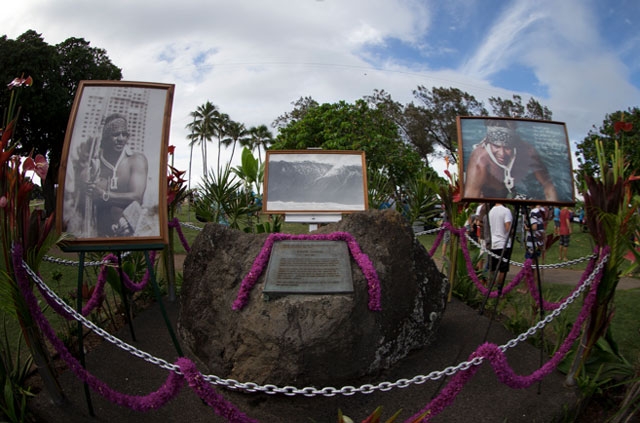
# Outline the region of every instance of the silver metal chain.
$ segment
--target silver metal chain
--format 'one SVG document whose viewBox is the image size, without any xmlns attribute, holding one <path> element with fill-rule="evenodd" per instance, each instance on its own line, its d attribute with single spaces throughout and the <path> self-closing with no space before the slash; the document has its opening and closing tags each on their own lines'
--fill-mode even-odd
<svg viewBox="0 0 640 423">
<path fill-rule="evenodd" d="M 214 375 L 202 375 L 211 384 L 225 387 L 229 389 L 247 392 L 260 392 L 268 394 L 283 394 L 287 396 L 303 395 L 307 397 L 320 396 L 332 397 L 338 394 L 348 396 L 358 393 L 367 394 L 377 391 L 387 391 L 394 388 L 403 388 L 415 384 L 421 384 L 429 380 L 437 380 L 443 377 L 452 375 L 483 363 L 484 357 L 476 357 L 471 360 L 462 362 L 455 366 L 451 366 L 439 371 L 433 371 L 426 375 L 417 375 L 410 379 L 400 379 L 395 382 L 381 382 L 375 385 L 365 384 L 359 387 L 345 386 L 341 388 L 327 387 L 319 389 L 311 387 L 299 388 L 292 386 L 279 387 L 272 384 L 261 385 L 251 382 L 242 382 L 232 379 L 224 379 Z M 67 312 L 89 329 L 109 342 L 126 351 L 148 362 L 178 374 L 182 374 L 177 366 L 134 347 L 98 327 L 67 304 L 53 292 L 23 260 L 23 265 L 27 272 L 34 281 L 44 292 Z M 522 342 L 550 323 L 589 287 L 608 259 L 607 255 L 598 264 L 582 285 L 555 310 L 525 332 L 498 348 L 504 352 Z"/>
<path fill-rule="evenodd" d="M 79 266 L 79 261 L 74 261 L 66 259 L 58 258 L 44 255 L 43 260 L 56 264 L 67 266 Z M 103 260 L 101 261 L 94 261 L 84 262 L 84 267 L 100 266 L 110 263 L 107 261 Z M 180 222 L 180 225 L 198 231 L 202 231 L 201 227 L 188 223 L 184 223 Z M 125 257 L 132 252 L 126 252 L 122 255 Z"/>
<path fill-rule="evenodd" d="M 203 228 L 200 227 L 193 224 L 184 222 L 185 223 L 181 222 L 180 221 L 180 225 L 184 227 L 198 231 L 202 231 Z"/>
<path fill-rule="evenodd" d="M 140 350 L 130 345 L 97 326 L 92 322 L 88 320 L 64 301 L 42 281 L 40 277 L 23 261 L 23 267 L 36 284 L 40 287 L 47 296 L 60 306 L 76 320 L 80 322 L 86 327 L 109 342 L 130 353 L 151 363 L 158 365 L 163 368 L 181 374 L 178 367 L 162 359 L 155 357 L 148 353 Z"/>
<path fill-rule="evenodd" d="M 48 262 L 65 266 L 79 266 L 79 261 L 75 261 L 54 257 L 48 256 L 44 256 L 43 259 Z M 108 261 L 103 260 L 101 261 L 94 261 L 84 262 L 84 266 L 88 267 L 97 266 L 101 266 L 108 263 Z"/>
<path fill-rule="evenodd" d="M 545 269 L 556 269 L 565 267 L 569 267 L 576 264 L 593 259 L 597 255 L 594 254 L 590 255 L 560 263 L 546 264 L 540 264 L 538 268 Z M 488 249 L 473 239 L 466 233 L 464 235 L 470 243 L 493 258 L 500 259 L 501 257 Z M 446 230 L 446 228 L 441 227 L 433 229 L 415 233 L 416 236 L 425 235 L 436 233 L 442 230 Z M 506 258 L 502 258 L 503 262 L 508 262 L 512 265 L 518 267 L 524 267 L 524 262 L 519 262 L 512 260 L 507 260 Z"/>
</svg>

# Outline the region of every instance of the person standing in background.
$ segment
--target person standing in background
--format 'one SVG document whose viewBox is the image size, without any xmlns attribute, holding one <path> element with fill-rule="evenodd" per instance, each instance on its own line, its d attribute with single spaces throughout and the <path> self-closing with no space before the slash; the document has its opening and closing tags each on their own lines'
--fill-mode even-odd
<svg viewBox="0 0 640 423">
<path fill-rule="evenodd" d="M 525 232 L 526 244 L 525 259 L 534 259 L 540 256 L 544 246 L 544 216 L 540 206 L 536 205 L 529 213 L 529 220 L 527 224 L 525 224 Z"/>
<path fill-rule="evenodd" d="M 561 209 L 558 207 L 554 207 L 553 210 L 554 231 L 554 235 L 559 235 L 560 223 L 560 213 Z"/>
<path fill-rule="evenodd" d="M 572 232 L 570 216 L 571 214 L 568 207 L 564 206 L 560 212 L 560 220 L 559 233 L 560 237 L 559 246 L 559 257 L 560 261 L 567 261 L 568 259 L 567 255 L 570 239 L 571 232 Z"/>
<path fill-rule="evenodd" d="M 503 286 L 509 267 L 509 262 L 511 255 L 512 245 L 511 247 L 510 231 L 513 218 L 511 211 L 501 203 L 496 203 L 494 207 L 489 212 L 489 220 L 491 231 L 491 250 L 492 254 L 490 268 L 493 277 L 495 272 L 499 272 L 498 286 Z M 500 257 L 501 257 L 507 261 L 501 261 Z"/>
</svg>

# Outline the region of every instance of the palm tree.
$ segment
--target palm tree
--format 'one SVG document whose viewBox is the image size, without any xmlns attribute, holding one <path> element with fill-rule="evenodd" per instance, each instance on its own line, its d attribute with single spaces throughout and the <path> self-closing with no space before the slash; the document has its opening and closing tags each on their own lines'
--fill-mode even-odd
<svg viewBox="0 0 640 423">
<path fill-rule="evenodd" d="M 231 120 L 228 114 L 224 114 L 218 113 L 214 120 L 214 133 L 218 140 L 218 145 L 217 168 L 217 172 L 220 173 L 221 171 L 220 162 L 222 143 L 222 139 L 226 136 L 225 132 L 231 121 Z"/>
<path fill-rule="evenodd" d="M 233 162 L 233 158 L 235 151 L 236 146 L 239 142 L 242 146 L 246 141 L 248 132 L 244 124 L 234 121 L 230 120 L 227 124 L 225 128 L 225 137 L 222 141 L 222 144 L 226 147 L 232 146 L 232 150 L 231 157 L 229 162 Z"/>
<path fill-rule="evenodd" d="M 212 138 L 216 133 L 217 120 L 220 115 L 218 107 L 213 104 L 209 101 L 199 107 L 194 111 L 189 114 L 194 120 L 185 127 L 191 131 L 189 138 L 192 143 L 200 144 L 203 158 L 203 174 L 207 175 L 207 142 L 210 142 Z"/>
<path fill-rule="evenodd" d="M 197 142 L 197 134 L 193 132 L 186 137 L 190 140 L 189 144 L 190 150 L 190 154 L 188 174 L 188 190 L 190 197 L 191 195 L 191 191 L 192 169 L 192 164 L 193 148 L 194 146 Z M 191 199 L 189 202 L 189 211 L 190 211 Z M 190 217 L 190 212 L 189 214 Z"/>
<path fill-rule="evenodd" d="M 270 145 L 273 144 L 274 140 L 273 135 L 265 124 L 255 127 L 251 127 L 248 132 L 249 132 L 249 138 L 244 145 L 248 147 L 252 152 L 257 149 L 259 158 L 259 162 L 262 163 L 261 154 L 261 149 L 264 148 L 265 152 Z"/>
</svg>

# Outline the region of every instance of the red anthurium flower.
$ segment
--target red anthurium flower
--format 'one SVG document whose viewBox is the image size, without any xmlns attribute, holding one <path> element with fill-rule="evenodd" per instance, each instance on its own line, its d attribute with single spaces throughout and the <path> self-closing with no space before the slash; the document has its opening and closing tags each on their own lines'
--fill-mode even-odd
<svg viewBox="0 0 640 423">
<path fill-rule="evenodd" d="M 30 157 L 27 158 L 23 164 L 23 171 L 33 171 L 43 180 L 45 179 L 47 174 L 49 165 L 44 157 L 40 154 L 35 156 L 35 160 Z"/>
<path fill-rule="evenodd" d="M 28 78 L 20 77 L 15 78 L 6 86 L 10 89 L 15 88 L 13 87 L 30 86 L 33 84 L 33 80 L 31 76 L 26 77 Z"/>
<path fill-rule="evenodd" d="M 169 147 L 168 145 L 168 153 L 169 155 L 173 155 L 175 151 L 175 147 L 174 145 L 170 145 Z"/>
<path fill-rule="evenodd" d="M 632 130 L 633 128 L 633 124 L 634 123 L 630 122 L 619 121 L 614 123 L 614 132 L 616 135 L 621 131 L 628 132 Z"/>
<path fill-rule="evenodd" d="M 23 170 L 26 171 L 31 171 L 35 170 L 36 164 L 35 166 L 35 161 L 30 157 L 28 157 L 23 164 Z"/>
<path fill-rule="evenodd" d="M 44 181 L 48 172 L 49 165 L 46 160 L 44 156 L 40 154 L 38 154 L 35 158 L 35 173 Z"/>
</svg>

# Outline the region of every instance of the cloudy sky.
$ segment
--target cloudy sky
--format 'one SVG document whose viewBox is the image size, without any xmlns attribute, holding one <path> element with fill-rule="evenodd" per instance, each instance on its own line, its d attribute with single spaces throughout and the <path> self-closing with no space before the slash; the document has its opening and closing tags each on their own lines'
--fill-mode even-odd
<svg viewBox="0 0 640 423">
<path fill-rule="evenodd" d="M 177 146 L 176 166 L 187 170 L 189 154 L 185 125 L 190 121 L 189 113 L 208 100 L 235 120 L 249 126 L 272 123 L 275 118 L 292 109 L 292 102 L 307 95 L 319 102 L 353 101 L 382 88 L 402 103 L 412 102 L 415 87 L 456 87 L 485 102 L 492 96 L 509 98 L 514 94 L 522 95 L 525 102 L 532 96 L 553 111 L 553 120 L 565 122 L 572 142 L 582 139 L 593 125 L 599 126 L 607 113 L 640 105 L 640 3 L 636 0 L 451 0 L 445 1 L 429 0 L 183 0 L 178 2 L 163 0 L 24 0 L 4 3 L 0 20 L 0 32 L 13 39 L 31 28 L 41 34 L 47 43 L 54 45 L 70 37 L 85 38 L 92 46 L 105 49 L 114 64 L 122 69 L 124 80 L 175 83 L 170 143 Z M 194 151 L 194 172 L 202 168 L 199 152 Z M 208 164 L 215 163 L 217 150 L 211 147 Z"/>
</svg>

